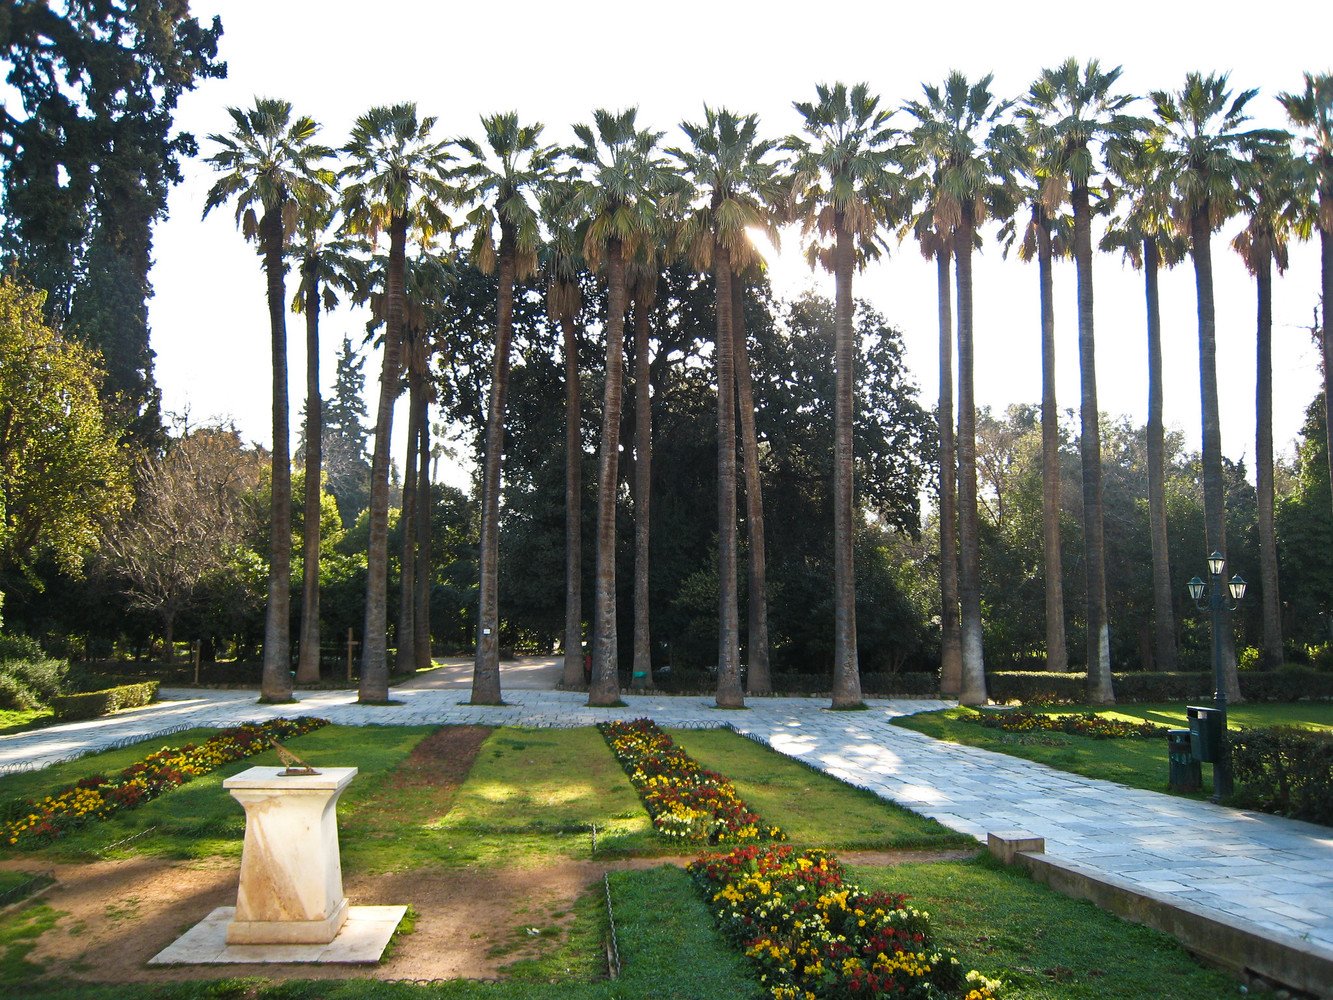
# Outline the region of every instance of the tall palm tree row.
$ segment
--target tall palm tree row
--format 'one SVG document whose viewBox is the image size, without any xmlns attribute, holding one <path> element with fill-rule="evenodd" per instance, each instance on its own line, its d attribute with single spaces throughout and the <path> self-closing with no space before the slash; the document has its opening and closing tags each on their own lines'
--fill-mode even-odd
<svg viewBox="0 0 1333 1000">
<path fill-rule="evenodd" d="M 295 226 L 302 205 L 319 199 L 322 186 L 332 182 L 332 175 L 319 164 L 333 153 L 313 141 L 319 127 L 310 117 L 293 117 L 291 103 L 273 98 L 257 98 L 252 109 L 228 108 L 234 127 L 231 133 L 208 136 L 219 148 L 207 161 L 222 175 L 208 191 L 203 216 L 228 201 L 235 199 L 236 220 L 245 238 L 258 241 L 266 274 L 272 360 L 272 423 L 270 556 L 261 689 L 261 701 L 282 703 L 291 699 L 290 638 L 291 487 L 288 382 L 284 247 Z"/>
<path fill-rule="evenodd" d="M 554 147 L 541 145 L 542 124 L 522 125 L 515 111 L 482 118 L 484 145 L 466 137 L 455 141 L 467 156 L 458 174 L 468 187 L 463 197 L 474 206 L 466 218 L 474 233 L 472 259 L 483 273 L 495 273 L 498 279 L 496 334 L 489 407 L 487 413 L 481 520 L 479 615 L 472 695 L 472 704 L 500 704 L 498 577 L 499 501 L 505 406 L 509 372 L 515 282 L 524 280 L 536 271 L 541 240 L 537 191 L 550 178 L 556 154 Z"/>
<path fill-rule="evenodd" d="M 1012 102 L 997 101 L 990 92 L 991 74 L 971 83 L 962 73 L 953 72 L 942 86 L 924 85 L 924 101 L 910 101 L 904 108 L 915 120 L 905 158 L 928 178 L 933 227 L 953 250 L 956 276 L 958 372 L 958 498 L 960 558 L 959 595 L 961 614 L 961 671 L 960 702 L 973 706 L 987 702 L 982 636 L 974 387 L 972 255 L 979 227 L 991 212 L 1009 213 L 1021 148 L 1017 128 L 1006 119 Z"/>
<path fill-rule="evenodd" d="M 1206 542 L 1207 549 L 1226 554 L 1225 505 L 1221 455 L 1221 432 L 1216 369 L 1216 332 L 1211 245 L 1212 234 L 1241 209 L 1240 191 L 1250 186 L 1257 171 L 1256 158 L 1270 155 L 1289 140 L 1286 133 L 1265 129 L 1248 129 L 1246 107 L 1258 91 L 1248 90 L 1232 95 L 1225 75 L 1190 73 L 1179 91 L 1153 91 L 1154 112 L 1164 128 L 1167 170 L 1173 185 L 1173 209 L 1178 226 L 1187 234 L 1190 255 L 1194 264 L 1197 301 L 1202 421 L 1202 455 Z M 1225 626 L 1220 637 L 1227 697 L 1234 702 L 1241 698 L 1230 612 L 1223 608 Z"/>
<path fill-rule="evenodd" d="M 651 526 L 652 449 L 651 374 L 652 369 L 651 346 L 652 310 L 656 300 L 659 275 L 656 250 L 655 246 L 641 254 L 631 266 L 628 281 L 634 319 L 634 431 L 633 492 L 635 534 L 633 654 L 631 680 L 633 688 L 652 687 L 651 639 L 649 577 Z"/>
<path fill-rule="evenodd" d="M 740 672 L 738 595 L 737 591 L 736 364 L 738 349 L 735 334 L 736 297 L 732 283 L 739 284 L 738 274 L 757 264 L 759 257 L 747 230 L 757 229 L 777 239 L 775 217 L 769 206 L 776 202 L 779 191 L 772 156 L 776 144 L 758 139 L 758 117 L 705 106 L 703 122 L 680 124 L 691 146 L 671 150 L 698 193 L 680 228 L 680 241 L 694 267 L 713 273 L 716 307 L 715 379 L 718 399 L 718 504 L 719 640 L 716 703 L 720 708 L 739 708 L 744 704 Z"/>
<path fill-rule="evenodd" d="M 863 82 L 851 87 L 838 83 L 816 87 L 816 100 L 794 104 L 803 121 L 803 133 L 788 137 L 784 145 L 794 156 L 789 197 L 789 211 L 801 224 L 808 260 L 835 275 L 835 369 L 833 503 L 834 622 L 833 707 L 850 708 L 863 704 L 858 666 L 853 549 L 854 509 L 853 402 L 855 351 L 853 331 L 853 279 L 856 272 L 887 250 L 883 228 L 905 214 L 903 178 L 894 161 L 901 134 L 889 124 L 891 114 Z"/>
</svg>

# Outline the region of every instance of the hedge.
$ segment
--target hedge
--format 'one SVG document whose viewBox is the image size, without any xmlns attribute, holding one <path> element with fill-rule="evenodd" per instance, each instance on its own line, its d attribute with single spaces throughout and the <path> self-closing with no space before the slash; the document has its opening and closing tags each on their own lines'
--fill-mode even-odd
<svg viewBox="0 0 1333 1000">
<path fill-rule="evenodd" d="M 1031 704 L 1046 702 L 1078 703 L 1086 701 L 1086 675 L 1081 672 L 995 672 L 987 674 L 987 690 L 992 701 Z M 1194 673 L 1139 672 L 1112 674 L 1116 699 L 1125 702 L 1156 702 L 1212 698 L 1214 690 L 1212 673 Z M 1269 672 L 1242 672 L 1239 677 L 1244 698 L 1253 701 L 1290 701 L 1333 698 L 1333 674 L 1302 668 L 1288 668 Z"/>
<path fill-rule="evenodd" d="M 1259 729 L 1243 729 L 1229 734 L 1234 777 L 1237 784 L 1235 803 L 1292 818 L 1333 826 L 1333 732 L 1306 730 L 1294 727 L 1270 727 Z"/>
<path fill-rule="evenodd" d="M 51 706 L 57 719 L 67 720 L 88 719 L 110 714 L 121 709 L 145 706 L 157 700 L 159 681 L 149 681 L 140 683 L 119 686 L 99 691 L 60 696 L 51 699 Z"/>
<path fill-rule="evenodd" d="M 902 673 L 862 673 L 861 678 L 862 693 L 868 697 L 938 697 L 938 675 L 934 672 L 906 672 Z M 712 671 L 674 669 L 670 672 L 653 674 L 655 690 L 668 693 L 712 693 L 716 688 L 716 676 Z M 830 674 L 784 674 L 773 674 L 771 679 L 774 695 L 830 695 L 832 688 L 832 679 Z"/>
</svg>

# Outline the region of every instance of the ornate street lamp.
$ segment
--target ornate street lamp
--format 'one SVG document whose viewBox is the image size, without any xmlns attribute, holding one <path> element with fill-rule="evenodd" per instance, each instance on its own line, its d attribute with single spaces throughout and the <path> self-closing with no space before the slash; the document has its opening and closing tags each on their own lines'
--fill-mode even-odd
<svg viewBox="0 0 1333 1000">
<path fill-rule="evenodd" d="M 1222 658 L 1222 612 L 1224 608 L 1234 611 L 1246 594 L 1247 583 L 1237 574 L 1227 581 L 1224 589 L 1222 576 L 1227 559 L 1219 552 L 1215 551 L 1207 558 L 1211 583 L 1207 584 L 1196 575 L 1187 584 L 1189 595 L 1199 609 L 1204 610 L 1206 596 L 1207 608 L 1211 614 L 1211 633 L 1212 659 L 1215 685 L 1214 706 L 1218 715 L 1219 730 L 1213 767 L 1214 792 L 1213 801 L 1219 801 L 1233 792 L 1233 782 L 1227 728 L 1227 703 Z"/>
</svg>

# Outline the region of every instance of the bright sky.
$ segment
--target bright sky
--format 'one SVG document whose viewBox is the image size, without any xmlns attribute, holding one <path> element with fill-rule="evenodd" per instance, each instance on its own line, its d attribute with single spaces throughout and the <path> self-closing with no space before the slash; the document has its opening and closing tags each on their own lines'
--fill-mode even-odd
<svg viewBox="0 0 1333 1000">
<path fill-rule="evenodd" d="M 439 136 L 479 135 L 478 115 L 517 108 L 522 119 L 544 121 L 549 141 L 566 142 L 595 107 L 640 106 L 640 121 L 682 141 L 677 122 L 700 118 L 703 102 L 760 114 L 763 131 L 776 138 L 800 128 L 791 101 L 813 99 L 816 82 L 866 81 L 894 108 L 957 67 L 972 79 L 993 70 L 997 95 L 1018 96 L 1040 70 L 1071 55 L 1124 66 L 1123 88 L 1135 93 L 1180 87 L 1188 70 L 1230 71 L 1235 88 L 1261 87 L 1251 106 L 1257 124 L 1286 125 L 1274 93 L 1301 88 L 1301 71 L 1328 71 L 1332 18 L 1321 4 L 1276 0 L 1259 10 L 1226 0 L 1201 17 L 1193 5 L 1127 1 L 1048 11 L 997 3 L 869 4 L 830 0 L 806 6 L 687 0 L 652 6 L 619 2 L 478 4 L 332 0 L 319 4 L 194 0 L 197 16 L 222 15 L 228 79 L 206 82 L 182 100 L 177 123 L 199 137 L 229 129 L 226 106 L 248 106 L 256 95 L 282 97 L 323 124 L 322 141 L 340 146 L 354 118 L 373 105 L 415 99 L 422 114 L 438 116 Z M 267 444 L 271 438 L 269 335 L 260 262 L 225 209 L 199 220 L 211 169 L 199 160 L 185 164 L 186 181 L 171 193 L 169 220 L 157 228 L 151 318 L 158 379 L 169 411 L 189 410 L 193 422 L 217 416 L 234 418 L 247 438 Z M 989 240 L 975 263 L 977 403 L 994 407 L 1040 400 L 1039 324 L 1036 267 L 1003 257 Z M 1214 239 L 1223 452 L 1245 460 L 1253 478 L 1255 313 L 1253 283 L 1228 245 L 1233 226 Z M 1146 420 L 1146 348 L 1141 277 L 1108 254 L 1094 260 L 1098 380 L 1101 410 Z M 1319 381 L 1317 359 L 1307 330 L 1318 291 L 1318 247 L 1295 247 L 1289 273 L 1276 283 L 1274 310 L 1275 441 L 1279 454 L 1288 454 Z M 905 333 L 909 361 L 927 406 L 938 394 L 935 268 L 907 245 L 857 278 L 855 288 Z M 1182 431 L 1190 449 L 1199 445 L 1199 380 L 1193 275 L 1189 263 L 1161 276 L 1167 426 Z M 1079 399 L 1072 263 L 1056 268 L 1059 405 L 1077 409 Z M 771 271 L 780 295 L 810 287 L 832 297 L 832 276 L 809 273 L 793 240 Z M 335 351 L 344 333 L 362 336 L 365 316 L 344 309 L 324 318 L 324 384 L 332 387 Z M 304 332 L 299 316 L 289 320 L 293 440 L 304 389 Z M 368 394 L 377 392 L 378 357 L 367 363 Z"/>
</svg>

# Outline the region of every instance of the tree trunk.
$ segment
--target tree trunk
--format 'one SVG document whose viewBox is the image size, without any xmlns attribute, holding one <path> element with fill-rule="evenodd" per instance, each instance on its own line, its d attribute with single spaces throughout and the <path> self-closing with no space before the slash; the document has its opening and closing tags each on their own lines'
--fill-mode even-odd
<svg viewBox="0 0 1333 1000">
<path fill-rule="evenodd" d="M 1262 250 L 1256 271 L 1257 301 L 1256 429 L 1256 482 L 1263 634 L 1262 647 L 1264 665 L 1271 668 L 1281 665 L 1283 652 L 1278 565 L 1274 519 L 1274 484 L 1272 415 L 1272 253 Z"/>
<path fill-rule="evenodd" d="M 634 642 L 631 687 L 652 688 L 651 643 L 649 604 L 649 561 L 650 553 L 652 429 L 650 385 L 650 304 L 654 296 L 642 289 L 635 299 L 635 451 L 634 474 L 635 559 L 634 600 Z"/>
<path fill-rule="evenodd" d="M 938 418 L 940 450 L 939 503 L 941 617 L 941 651 L 940 694 L 948 698 L 958 698 L 962 688 L 962 653 L 959 620 L 957 512 L 957 463 L 953 422 L 954 414 L 952 289 L 951 284 L 951 252 L 946 245 L 936 250 L 938 312 L 939 318 L 939 399 Z"/>
<path fill-rule="evenodd" d="M 1115 701 L 1112 683 L 1105 575 L 1099 412 L 1096 380 L 1091 231 L 1088 188 L 1075 184 L 1072 188 L 1075 257 L 1077 272 L 1077 296 L 1081 398 L 1080 415 L 1080 439 L 1085 557 L 1087 638 L 1087 697 L 1091 704 L 1111 704 Z"/>
<path fill-rule="evenodd" d="M 164 634 L 163 662 L 169 666 L 175 663 L 174 637 L 174 626 L 177 613 L 174 609 L 164 610 L 163 618 Z"/>
<path fill-rule="evenodd" d="M 1220 439 L 1220 415 L 1216 373 L 1216 342 L 1211 247 L 1210 205 L 1206 202 L 1190 218 L 1191 252 L 1195 266 L 1198 315 L 1202 421 L 1202 461 L 1207 555 L 1214 550 L 1226 556 L 1225 500 Z M 1223 604 L 1220 616 L 1222 626 L 1219 638 L 1224 682 L 1228 701 L 1236 703 L 1242 701 L 1236 665 L 1231 611 Z"/>
<path fill-rule="evenodd" d="M 285 318 L 286 306 L 284 280 L 286 268 L 282 252 L 283 236 L 281 212 L 280 208 L 265 212 L 260 224 L 264 249 L 272 354 L 272 415 L 273 441 L 271 461 L 271 515 L 268 590 L 260 702 L 286 702 L 291 700 L 290 641 L 291 495 L 287 348 Z"/>
<path fill-rule="evenodd" d="M 499 498 L 507 384 L 509 372 L 515 274 L 515 234 L 512 227 L 502 226 L 498 268 L 497 330 L 490 403 L 487 421 L 480 546 L 480 568 L 479 617 L 471 704 L 500 704 L 502 700 L 499 666 L 498 577 Z"/>
<path fill-rule="evenodd" d="M 1163 407 L 1163 383 L 1160 310 L 1158 283 L 1160 258 L 1155 237 L 1144 238 L 1143 248 L 1148 337 L 1148 386 L 1149 390 L 1147 436 L 1149 511 L 1153 572 L 1155 670 L 1176 671 L 1177 665 L 1173 592 L 1171 584 L 1165 494 L 1165 457 Z"/>
<path fill-rule="evenodd" d="M 621 242 L 611 238 L 606 249 L 606 267 L 608 283 L 608 312 L 606 324 L 607 354 L 599 463 L 593 663 L 588 706 L 616 705 L 620 700 L 619 691 L 616 604 L 616 500 L 619 483 L 619 450 L 624 360 L 624 321 L 626 306 L 625 267 Z"/>
<path fill-rule="evenodd" d="M 958 490 L 960 559 L 959 594 L 961 617 L 961 655 L 962 659 L 960 703 L 967 705 L 984 705 L 988 699 L 985 676 L 980 598 L 979 529 L 977 502 L 977 489 L 972 290 L 973 221 L 970 208 L 965 208 L 955 239 L 959 385 L 957 450 L 959 466 Z"/>
<path fill-rule="evenodd" d="M 767 613 L 766 550 L 762 488 L 760 476 L 755 407 L 744 316 L 744 282 L 734 275 L 731 284 L 731 319 L 737 401 L 743 449 L 748 552 L 747 609 L 747 667 L 746 690 L 751 696 L 772 694 Z"/>
<path fill-rule="evenodd" d="M 1330 312 L 1333 308 L 1333 232 L 1325 228 L 1323 223 L 1333 222 L 1333 193 L 1324 190 L 1320 195 L 1320 199 L 1321 293 L 1320 306 L 1322 318 L 1321 340 L 1322 344 L 1326 437 L 1326 452 L 1330 474 L 1330 481 L 1333 482 L 1333 418 L 1328 417 L 1333 411 L 1330 403 L 1333 399 L 1333 326 L 1330 322 Z"/>
<path fill-rule="evenodd" d="M 832 708 L 850 708 L 863 704 L 859 674 L 856 623 L 854 561 L 853 400 L 855 380 L 854 359 L 854 305 L 852 287 L 855 264 L 854 240 L 840 212 L 835 214 L 836 243 L 835 248 L 835 444 L 833 477 L 834 525 L 834 587 L 835 621 Z"/>
<path fill-rule="evenodd" d="M 744 707 L 740 670 L 737 577 L 736 474 L 735 346 L 733 341 L 731 260 L 729 250 L 719 241 L 715 241 L 713 253 L 717 330 L 714 357 L 718 402 L 718 494 L 717 499 L 718 521 L 719 622 L 716 707 L 732 709 Z"/>
<path fill-rule="evenodd" d="M 419 402 L 420 412 L 417 419 L 418 441 L 417 501 L 416 508 L 416 562 L 414 573 L 416 585 L 414 619 L 415 635 L 414 639 L 415 665 L 418 670 L 428 669 L 432 665 L 430 616 L 431 566 L 432 495 L 430 477 L 430 456 L 429 397 L 427 391 L 423 391 Z"/>
<path fill-rule="evenodd" d="M 367 589 L 359 696 L 361 703 L 388 701 L 387 626 L 387 525 L 389 501 L 389 454 L 394 404 L 400 389 L 400 364 L 405 265 L 406 217 L 394 215 L 390 224 L 390 247 L 386 281 L 386 314 L 383 358 L 375 427 L 375 442 L 372 456 L 367 563 Z"/>
<path fill-rule="evenodd" d="M 319 314 L 320 304 L 317 264 L 312 258 L 305 261 L 305 301 L 307 372 L 305 483 L 303 549 L 303 589 L 298 662 L 296 681 L 302 684 L 317 684 L 320 679 L 320 614 L 319 559 L 321 539 L 320 511 L 322 456 L 322 402 L 319 378 Z"/>
<path fill-rule="evenodd" d="M 582 466 L 581 405 L 576 332 L 573 316 L 561 316 L 565 361 L 566 397 L 566 472 L 565 484 L 566 520 L 565 626 L 563 684 L 567 688 L 580 689 L 585 685 L 581 593 L 582 571 L 581 549 L 582 515 Z"/>
<path fill-rule="evenodd" d="M 415 618 L 416 512 L 419 427 L 417 421 L 418 402 L 422 389 L 414 357 L 409 377 L 408 435 L 399 525 L 401 533 L 399 613 L 395 634 L 396 644 L 394 674 L 410 676 L 416 666 L 415 643 Z M 413 344 L 408 348 L 415 354 L 417 347 Z"/>
<path fill-rule="evenodd" d="M 1069 669 L 1065 629 L 1063 595 L 1063 564 L 1061 546 L 1061 502 L 1062 496 L 1059 445 L 1059 430 L 1056 391 L 1055 324 L 1053 296 L 1053 256 L 1049 223 L 1044 210 L 1040 206 L 1033 208 L 1037 230 L 1042 339 L 1042 423 L 1043 525 L 1047 671 L 1065 672 Z"/>
</svg>

